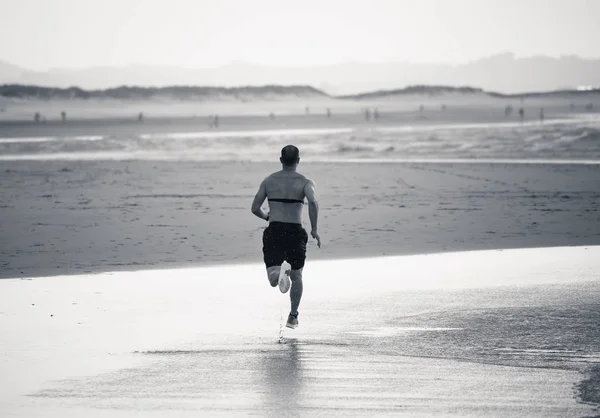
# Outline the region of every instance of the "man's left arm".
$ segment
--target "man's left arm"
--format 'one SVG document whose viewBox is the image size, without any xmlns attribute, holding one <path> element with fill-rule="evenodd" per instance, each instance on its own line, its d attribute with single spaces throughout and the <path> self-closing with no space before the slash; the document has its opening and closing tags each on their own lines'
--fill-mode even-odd
<svg viewBox="0 0 600 418">
<path fill-rule="evenodd" d="M 268 213 L 265 212 L 261 207 L 263 203 L 267 197 L 266 192 L 265 182 L 263 181 L 260 185 L 257 193 L 253 201 L 251 210 L 253 214 L 262 219 L 268 221 L 269 217 Z"/>
</svg>

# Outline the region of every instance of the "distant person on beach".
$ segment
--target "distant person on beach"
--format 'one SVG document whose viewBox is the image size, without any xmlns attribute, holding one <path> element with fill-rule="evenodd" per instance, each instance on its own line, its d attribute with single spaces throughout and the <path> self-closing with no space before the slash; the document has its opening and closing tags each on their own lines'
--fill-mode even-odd
<svg viewBox="0 0 600 418">
<path fill-rule="evenodd" d="M 326 115 L 328 119 L 331 118 L 331 110 L 332 109 L 328 108 L 326 110 Z"/>
<path fill-rule="evenodd" d="M 61 119 L 64 124 L 66 122 L 66 118 L 67 116 L 65 111 L 62 111 L 61 114 Z"/>
<path fill-rule="evenodd" d="M 540 114 L 539 112 L 540 121 L 543 122 L 544 122 L 544 117 L 545 119 L 544 112 L 544 108 L 540 108 Z"/>
<path fill-rule="evenodd" d="M 34 121 L 37 123 L 39 123 L 41 118 L 41 116 L 39 112 L 36 112 L 34 115 Z"/>
<path fill-rule="evenodd" d="M 138 115 L 138 122 L 143 122 L 144 117 L 143 112 L 140 112 Z"/>
<path fill-rule="evenodd" d="M 305 108 L 305 112 L 307 115 L 310 114 L 310 108 L 308 106 Z"/>
<path fill-rule="evenodd" d="M 263 180 L 253 201 L 251 209 L 254 215 L 269 222 L 268 226 L 263 232 L 263 255 L 269 281 L 272 287 L 279 286 L 281 293 L 285 293 L 291 288 L 290 295 L 291 309 L 285 326 L 292 329 L 298 327 L 298 309 L 303 292 L 302 273 L 305 262 L 308 236 L 302 225 L 302 212 L 305 197 L 308 202 L 308 209 L 311 226 L 311 236 L 316 240 L 319 248 L 321 243 L 317 228 L 317 224 L 319 208 L 316 196 L 314 181 L 297 172 L 297 167 L 300 161 L 299 150 L 293 145 L 287 145 L 281 151 L 280 161 L 282 165 L 282 170 L 272 174 Z M 270 212 L 265 212 L 261 207 L 267 198 Z"/>
<path fill-rule="evenodd" d="M 378 120 L 379 118 L 379 113 L 378 108 L 375 108 L 373 111 L 373 118 L 374 120 Z"/>
<path fill-rule="evenodd" d="M 218 128 L 219 126 L 219 116 L 217 115 L 209 115 L 209 127 L 213 127 Z"/>
<path fill-rule="evenodd" d="M 419 107 L 419 112 L 421 112 L 421 114 L 424 110 L 424 105 L 421 104 Z"/>
<path fill-rule="evenodd" d="M 273 120 L 275 119 L 275 115 L 272 111 L 269 115 L 269 117 L 272 121 Z"/>
<path fill-rule="evenodd" d="M 522 106 L 519 110 L 519 115 L 521 123 L 522 122 L 524 121 L 524 109 Z"/>
<path fill-rule="evenodd" d="M 365 118 L 366 121 L 370 121 L 371 113 L 370 115 L 370 111 L 367 107 L 367 109 L 365 109 L 365 114 L 364 112 Z"/>
</svg>

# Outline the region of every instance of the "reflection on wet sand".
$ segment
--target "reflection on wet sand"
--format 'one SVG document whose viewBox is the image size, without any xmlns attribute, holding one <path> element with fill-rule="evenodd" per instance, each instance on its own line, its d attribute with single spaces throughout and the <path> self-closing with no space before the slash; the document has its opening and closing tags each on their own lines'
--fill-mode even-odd
<svg viewBox="0 0 600 418">
<path fill-rule="evenodd" d="M 296 338 L 284 338 L 278 345 L 278 349 L 263 353 L 259 358 L 261 377 L 260 383 L 261 387 L 260 390 L 264 395 L 263 407 L 265 412 L 269 412 L 280 417 L 283 412 L 288 416 L 293 413 L 298 411 L 302 402 L 304 381 L 303 364 L 303 353 L 299 348 L 299 344 Z"/>
</svg>

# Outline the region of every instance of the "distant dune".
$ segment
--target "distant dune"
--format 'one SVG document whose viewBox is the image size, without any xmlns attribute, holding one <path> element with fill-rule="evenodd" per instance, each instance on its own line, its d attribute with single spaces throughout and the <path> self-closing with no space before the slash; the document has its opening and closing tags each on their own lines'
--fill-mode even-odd
<svg viewBox="0 0 600 418">
<path fill-rule="evenodd" d="M 376 99 L 395 96 L 408 95 L 439 95 L 449 93 L 454 93 L 470 95 L 473 94 L 486 94 L 483 89 L 465 86 L 461 87 L 426 85 L 417 85 L 415 86 L 409 86 L 403 89 L 381 90 L 351 95 L 338 96 L 338 98 L 345 99 L 361 100 L 362 99 Z"/>
<path fill-rule="evenodd" d="M 407 86 L 403 89 L 385 90 L 381 90 L 351 95 L 338 96 L 338 98 L 355 100 L 388 98 L 396 96 L 418 95 L 439 96 L 448 94 L 461 95 L 480 95 L 495 98 L 565 98 L 595 96 L 600 96 L 600 89 L 574 90 L 560 90 L 541 92 L 528 92 L 509 94 L 488 91 L 478 88 L 467 86 L 454 87 L 450 86 L 426 85 Z"/>
<path fill-rule="evenodd" d="M 293 85 L 289 86 L 268 85 L 262 86 L 248 86 L 227 88 L 223 87 L 199 86 L 144 87 L 132 86 L 122 86 L 114 88 L 98 90 L 86 90 L 76 87 L 64 88 L 57 88 L 15 84 L 0 86 L 0 96 L 8 98 L 45 100 L 98 99 L 131 100 L 141 100 L 164 99 L 187 101 L 221 100 L 248 101 L 267 99 L 291 98 L 295 97 L 302 98 L 319 98 L 328 97 L 327 94 L 310 86 Z"/>
<path fill-rule="evenodd" d="M 526 98 L 572 98 L 576 97 L 581 98 L 589 97 L 593 96 L 596 97 L 600 96 L 600 89 L 589 89 L 585 90 L 560 90 L 545 92 L 531 92 L 516 94 L 504 94 L 491 92 L 486 93 L 493 97 L 506 98 L 517 98 L 521 97 Z"/>
<path fill-rule="evenodd" d="M 25 100 L 98 100 L 147 101 L 158 99 L 165 99 L 175 101 L 231 101 L 244 102 L 298 99 L 370 100 L 409 96 L 441 96 L 445 95 L 464 96 L 472 96 L 476 95 L 493 98 L 563 98 L 600 96 L 600 89 L 582 90 L 562 90 L 543 92 L 529 92 L 510 94 L 486 91 L 480 88 L 468 86 L 420 85 L 409 86 L 401 89 L 381 90 L 351 95 L 333 96 L 323 91 L 308 85 L 276 85 L 229 87 L 197 86 L 142 87 L 136 86 L 122 86 L 114 88 L 97 90 L 85 90 L 78 87 L 58 88 L 28 85 L 9 84 L 0 86 L 0 97 Z"/>
</svg>

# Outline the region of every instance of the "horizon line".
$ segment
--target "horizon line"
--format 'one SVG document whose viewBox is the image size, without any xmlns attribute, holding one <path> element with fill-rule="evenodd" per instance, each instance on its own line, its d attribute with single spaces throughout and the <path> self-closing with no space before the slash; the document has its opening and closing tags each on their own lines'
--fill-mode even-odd
<svg viewBox="0 0 600 418">
<path fill-rule="evenodd" d="M 421 65 L 441 65 L 456 66 L 465 65 L 484 60 L 504 56 L 510 56 L 515 60 L 522 60 L 538 58 L 548 58 L 558 60 L 566 58 L 574 58 L 582 60 L 595 61 L 600 61 L 600 56 L 594 57 L 587 57 L 576 54 L 570 54 L 564 53 L 556 55 L 541 54 L 519 55 L 513 52 L 506 51 L 491 54 L 472 59 L 457 62 L 437 61 L 413 61 L 406 59 L 400 59 L 376 61 L 371 60 L 365 61 L 351 59 L 330 63 L 323 63 L 307 65 L 303 64 L 286 65 L 261 63 L 243 59 L 234 59 L 214 65 L 201 66 L 171 65 L 132 62 L 123 64 L 94 64 L 82 66 L 49 66 L 44 69 L 36 69 L 2 59 L 0 59 L 0 63 L 2 63 L 19 68 L 23 70 L 34 72 L 49 72 L 55 70 L 67 70 L 71 71 L 84 70 L 98 68 L 110 68 L 119 69 L 135 67 L 145 67 L 166 68 L 190 70 L 205 70 L 221 68 L 234 65 L 250 65 L 260 67 L 289 68 L 316 68 L 331 67 L 339 65 L 356 64 L 373 65 L 398 64 Z"/>
</svg>

